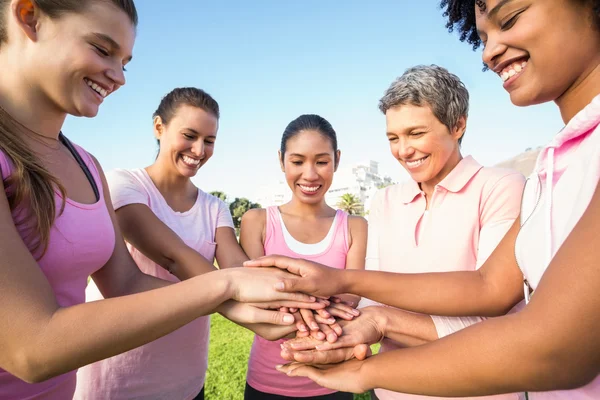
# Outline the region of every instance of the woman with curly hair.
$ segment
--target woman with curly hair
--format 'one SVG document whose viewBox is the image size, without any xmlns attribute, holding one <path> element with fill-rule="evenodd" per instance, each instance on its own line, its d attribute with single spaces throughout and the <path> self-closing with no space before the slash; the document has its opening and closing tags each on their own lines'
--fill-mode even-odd
<svg viewBox="0 0 600 400">
<path fill-rule="evenodd" d="M 484 46 L 482 58 L 488 69 L 495 72 L 515 105 L 526 106 L 552 101 L 558 106 L 565 126 L 541 152 L 524 190 L 520 216 L 493 253 L 479 270 L 428 274 L 403 274 L 368 271 L 349 271 L 328 269 L 308 261 L 268 257 L 246 264 L 250 266 L 278 266 L 302 276 L 297 282 L 285 282 L 285 290 L 296 290 L 322 296 L 335 293 L 352 293 L 392 306 L 419 313 L 453 316 L 468 315 L 497 316 L 433 342 L 416 347 L 391 351 L 365 359 L 366 345 L 394 333 L 391 307 L 379 307 L 367 321 L 365 310 L 334 344 L 320 344 L 317 351 L 290 353 L 287 358 L 312 364 L 332 363 L 355 357 L 365 360 L 352 360 L 330 368 L 295 363 L 278 368 L 291 376 L 307 376 L 323 386 L 338 390 L 360 392 L 375 388 L 383 388 L 398 392 L 437 396 L 476 396 L 528 391 L 530 399 L 564 399 L 587 400 L 600 398 L 600 320 L 597 316 L 600 305 L 600 185 L 600 0 L 443 0 L 448 29 L 458 29 L 461 39 L 476 47 Z M 527 304 L 520 312 L 504 315 L 523 298 Z"/>
</svg>

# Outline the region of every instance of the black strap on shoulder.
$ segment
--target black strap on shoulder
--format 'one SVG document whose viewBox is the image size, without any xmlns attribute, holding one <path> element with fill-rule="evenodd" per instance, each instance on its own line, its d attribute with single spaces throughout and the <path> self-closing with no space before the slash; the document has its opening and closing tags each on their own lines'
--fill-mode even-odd
<svg viewBox="0 0 600 400">
<path fill-rule="evenodd" d="M 86 164 L 83 160 L 78 152 L 70 141 L 60 132 L 59 139 L 63 145 L 67 148 L 76 160 L 86 176 L 86 177 L 91 185 L 95 195 L 96 201 L 100 201 L 100 196 L 98 188 L 95 180 L 91 172 Z"/>
</svg>

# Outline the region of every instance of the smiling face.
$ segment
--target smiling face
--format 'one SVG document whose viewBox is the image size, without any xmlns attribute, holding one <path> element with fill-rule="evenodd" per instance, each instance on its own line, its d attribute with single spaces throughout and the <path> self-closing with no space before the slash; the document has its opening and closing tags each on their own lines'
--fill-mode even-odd
<svg viewBox="0 0 600 400">
<path fill-rule="evenodd" d="M 88 6 L 80 13 L 69 12 L 55 19 L 41 14 L 35 30 L 28 32 L 33 40 L 29 43 L 28 52 L 29 62 L 25 72 L 31 82 L 39 88 L 40 97 L 60 111 L 77 116 L 93 117 L 97 114 L 100 105 L 106 97 L 125 84 L 124 67 L 131 58 L 135 37 L 135 28 L 129 16 L 123 11 L 109 2 L 101 1 L 90 1 Z"/>
<path fill-rule="evenodd" d="M 323 201 L 325 194 L 330 187 L 339 161 L 340 152 L 334 150 L 330 139 L 316 130 L 303 130 L 287 140 L 283 161 L 281 161 L 281 168 L 285 174 L 286 180 L 293 193 L 294 197 L 304 203 L 317 204 Z"/>
<path fill-rule="evenodd" d="M 154 123 L 155 135 L 160 143 L 160 149 L 157 161 L 162 166 L 181 176 L 189 178 L 195 176 L 197 172 L 210 158 L 213 154 L 218 127 L 218 118 L 200 108 L 187 105 L 181 105 L 177 109 L 169 123 L 164 125 L 160 117 L 155 117 Z"/>
<path fill-rule="evenodd" d="M 466 117 L 461 117 L 456 127 L 451 131 L 437 119 L 428 105 L 418 106 L 407 104 L 389 108 L 386 113 L 387 136 L 389 141 L 392 154 L 406 170 L 414 181 L 433 187 L 438 183 L 454 168 L 461 158 L 458 141 L 464 132 L 466 124 Z"/>
<path fill-rule="evenodd" d="M 476 4 L 475 11 L 477 31 L 485 46 L 483 60 L 489 68 L 499 75 L 514 104 L 524 106 L 557 100 L 567 93 L 580 85 L 594 70 L 598 70 L 600 61 L 600 31 L 596 28 L 591 8 L 587 2 L 570 0 L 487 0 L 483 11 Z"/>
</svg>

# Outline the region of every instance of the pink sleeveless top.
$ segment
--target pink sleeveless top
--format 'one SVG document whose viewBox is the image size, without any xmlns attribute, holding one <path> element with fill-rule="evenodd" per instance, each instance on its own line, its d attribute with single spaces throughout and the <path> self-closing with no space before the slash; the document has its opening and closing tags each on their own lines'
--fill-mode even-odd
<svg viewBox="0 0 600 400">
<path fill-rule="evenodd" d="M 90 171 L 99 190 L 99 200 L 93 204 L 82 204 L 66 198 L 64 212 L 58 215 L 63 201 L 59 193 L 55 192 L 57 217 L 51 229 L 49 244 L 46 253 L 38 260 L 38 264 L 54 291 L 58 303 L 62 308 L 84 303 L 87 278 L 105 264 L 112 254 L 115 243 L 114 228 L 104 201 L 102 182 L 95 164 L 89 155 L 81 147 L 73 145 Z M 0 368 L 0 400 L 29 399 L 60 400 L 71 399 L 75 390 L 76 378 L 76 370 L 37 384 L 28 384 Z M 10 193 L 13 187 L 5 187 L 13 169 L 12 161 L 0 150 L 0 170 L 6 193 Z M 16 223 L 18 231 L 30 251 L 34 246 L 36 238 L 27 230 L 26 225 Z M 25 208 L 17 206 L 12 214 L 14 221 L 22 221 L 27 214 Z M 9 266 L 15 268 L 19 266 Z"/>
<path fill-rule="evenodd" d="M 299 377 L 289 377 L 275 369 L 276 365 L 284 364 L 288 362 L 280 357 L 280 344 L 285 340 L 269 341 L 256 335 L 252 346 L 248 365 L 247 382 L 252 388 L 262 392 L 291 397 L 307 397 L 324 395 L 336 392 L 329 389 L 323 388 L 307 378 Z M 282 227 L 281 215 L 277 207 L 268 207 L 266 211 L 266 230 L 264 247 L 265 255 L 277 254 L 292 257 L 310 260 L 338 269 L 344 269 L 346 264 L 346 256 L 349 248 L 348 231 L 348 215 L 341 210 L 337 210 L 333 235 L 329 244 L 324 251 L 318 254 L 310 255 L 299 254 L 291 250 L 286 243 Z"/>
</svg>

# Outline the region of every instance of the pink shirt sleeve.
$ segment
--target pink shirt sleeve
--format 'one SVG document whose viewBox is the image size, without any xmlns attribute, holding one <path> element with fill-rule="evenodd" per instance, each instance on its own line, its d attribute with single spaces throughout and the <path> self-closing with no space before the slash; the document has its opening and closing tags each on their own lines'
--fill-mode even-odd
<svg viewBox="0 0 600 400">
<path fill-rule="evenodd" d="M 379 265 L 379 228 L 382 204 L 382 193 L 384 189 L 380 189 L 374 194 L 369 211 L 368 218 L 368 230 L 366 254 L 365 265 L 365 270 L 369 270 L 376 271 L 380 270 Z M 381 304 L 364 297 L 360 299 L 359 308 L 375 305 L 381 305 Z"/>
<path fill-rule="evenodd" d="M 520 202 L 524 185 L 526 180 L 519 172 L 508 173 L 495 182 L 483 197 L 482 206 L 480 213 L 480 233 L 478 245 L 476 269 L 480 268 L 500 242 L 512 225 L 519 214 L 520 208 Z M 459 317 L 431 316 L 439 338 L 449 335 L 485 319 L 481 317 Z"/>
<path fill-rule="evenodd" d="M 114 209 L 116 210 L 124 206 L 131 204 L 140 204 L 149 205 L 149 197 L 142 185 L 129 171 L 122 169 L 117 169 L 107 173 L 107 180 Z"/>
<path fill-rule="evenodd" d="M 520 211 L 521 198 L 525 182 L 524 176 L 516 172 L 504 176 L 496 182 L 489 192 L 482 204 L 482 209 L 480 213 L 480 235 L 478 244 L 477 259 L 477 268 L 481 267 L 506 234 L 518 216 Z"/>
<path fill-rule="evenodd" d="M 222 227 L 227 227 L 234 228 L 232 217 L 229 209 L 227 205 L 222 201 L 218 199 L 218 208 L 219 206 L 217 221 L 217 228 Z"/>
</svg>

